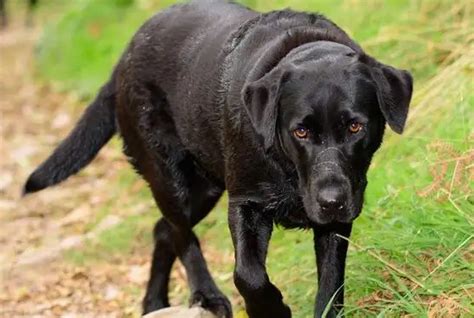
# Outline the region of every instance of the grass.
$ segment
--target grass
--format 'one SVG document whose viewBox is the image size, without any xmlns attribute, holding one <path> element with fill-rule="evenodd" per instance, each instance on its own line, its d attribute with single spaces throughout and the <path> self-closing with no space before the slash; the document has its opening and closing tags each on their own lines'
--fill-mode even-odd
<svg viewBox="0 0 474 318">
<path fill-rule="evenodd" d="M 473 188 L 474 130 L 474 35 L 473 5 L 471 1 L 347 0 L 321 0 L 316 2 L 305 0 L 280 0 L 272 2 L 254 0 L 247 3 L 261 11 L 286 7 L 323 13 L 347 30 L 370 53 L 386 63 L 409 69 L 415 76 L 415 93 L 406 133 L 402 137 L 387 131 L 386 141 L 376 156 L 370 171 L 364 213 L 356 221 L 351 241 L 346 274 L 346 313 L 352 317 L 449 317 L 474 315 L 474 205 Z M 58 88 L 72 90 L 89 99 L 104 81 L 131 35 L 151 12 L 148 8 L 157 8 L 173 1 L 141 0 L 134 4 L 115 0 L 100 1 L 82 0 L 68 6 L 62 18 L 49 25 L 38 47 L 38 77 L 56 84 Z M 311 233 L 299 231 L 286 231 L 277 228 L 272 238 L 268 261 L 269 272 L 272 279 L 282 290 L 296 317 L 311 317 L 316 289 L 316 275 Z M 98 241 L 82 250 L 72 252 L 71 260 L 101 262 L 111 255 L 127 254 L 133 246 L 150 247 L 150 233 L 155 215 L 127 217 L 122 225 L 104 233 Z M 219 285 L 230 295 L 237 295 L 230 275 L 232 268 L 232 247 L 226 223 L 226 197 L 215 210 L 196 230 L 205 246 L 211 251 L 210 264 Z M 138 179 L 130 169 L 119 180 L 118 187 L 122 193 Z M 134 193 L 132 202 L 152 201 L 147 189 L 143 185 L 140 191 Z M 184 303 L 186 295 L 176 295 Z M 238 312 L 242 302 L 234 302 Z"/>
</svg>

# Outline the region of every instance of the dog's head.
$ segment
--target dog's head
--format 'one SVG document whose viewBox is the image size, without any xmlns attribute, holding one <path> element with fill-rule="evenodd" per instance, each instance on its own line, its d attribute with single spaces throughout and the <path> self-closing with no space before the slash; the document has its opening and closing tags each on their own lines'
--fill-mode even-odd
<svg viewBox="0 0 474 318">
<path fill-rule="evenodd" d="M 367 182 L 366 175 L 372 156 L 381 144 L 386 122 L 396 133 L 402 133 L 405 124 L 412 92 L 412 78 L 408 72 L 384 65 L 365 55 L 358 54 L 349 47 L 332 42 L 320 41 L 303 45 L 293 50 L 264 76 L 245 85 L 243 92 L 243 100 L 253 125 L 266 150 L 273 147 L 283 154 L 293 163 L 298 175 L 300 194 L 309 219 L 319 224 L 335 222 L 350 222 L 360 214 Z"/>
</svg>

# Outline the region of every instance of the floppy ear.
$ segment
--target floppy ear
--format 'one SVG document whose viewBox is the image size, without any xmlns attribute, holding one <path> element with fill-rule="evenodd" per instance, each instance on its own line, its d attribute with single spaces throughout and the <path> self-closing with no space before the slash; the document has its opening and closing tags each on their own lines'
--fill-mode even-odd
<svg viewBox="0 0 474 318">
<path fill-rule="evenodd" d="M 372 69 L 372 73 L 377 86 L 377 96 L 380 108 L 384 117 L 391 129 L 397 133 L 402 134 L 408 114 L 409 104 L 412 96 L 413 82 L 412 77 L 409 72 L 403 70 L 399 70 L 387 65 L 380 64 Z"/>
<path fill-rule="evenodd" d="M 273 145 L 276 127 L 278 111 L 278 105 L 281 85 L 287 73 L 277 69 L 275 69 L 263 77 L 255 81 L 244 85 L 242 92 L 242 97 L 245 108 L 250 118 L 252 124 L 257 133 L 261 137 L 266 151 Z"/>
</svg>

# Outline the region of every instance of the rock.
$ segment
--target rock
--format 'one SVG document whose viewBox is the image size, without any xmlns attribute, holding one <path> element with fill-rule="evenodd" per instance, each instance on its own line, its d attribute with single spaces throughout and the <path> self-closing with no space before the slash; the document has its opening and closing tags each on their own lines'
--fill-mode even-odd
<svg viewBox="0 0 474 318">
<path fill-rule="evenodd" d="M 182 306 L 174 307 L 167 308 L 146 314 L 143 318 L 216 318 L 216 316 L 200 307 L 192 307 L 190 308 Z"/>
</svg>

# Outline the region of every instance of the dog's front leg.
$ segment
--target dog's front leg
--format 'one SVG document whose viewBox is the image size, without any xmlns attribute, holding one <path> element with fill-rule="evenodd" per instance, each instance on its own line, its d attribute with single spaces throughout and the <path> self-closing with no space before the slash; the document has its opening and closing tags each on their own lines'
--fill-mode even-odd
<svg viewBox="0 0 474 318">
<path fill-rule="evenodd" d="M 245 301 L 247 312 L 250 318 L 287 318 L 291 317 L 291 312 L 288 306 L 283 303 L 282 295 L 278 289 L 270 282 L 266 269 L 265 263 L 268 245 L 271 236 L 273 225 L 273 221 L 271 217 L 263 214 L 262 210 L 255 206 L 247 204 L 232 204 L 232 197 L 229 209 L 229 223 L 235 250 L 235 262 L 234 280 L 235 284 Z"/>
<path fill-rule="evenodd" d="M 322 317 L 329 303 L 330 307 L 326 317 L 336 317 L 343 307 L 344 297 L 344 279 L 345 263 L 348 245 L 348 241 L 340 236 L 348 238 L 351 232 L 352 224 L 339 224 L 328 226 L 318 226 L 314 228 L 314 238 L 317 262 L 318 276 L 319 285 L 316 300 L 315 317 Z"/>
</svg>

